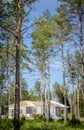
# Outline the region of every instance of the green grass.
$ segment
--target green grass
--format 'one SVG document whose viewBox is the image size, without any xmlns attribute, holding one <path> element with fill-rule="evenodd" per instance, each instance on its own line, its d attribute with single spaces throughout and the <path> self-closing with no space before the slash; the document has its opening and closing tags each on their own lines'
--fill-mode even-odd
<svg viewBox="0 0 84 130">
<path fill-rule="evenodd" d="M 20 130 L 84 130 L 84 122 L 81 122 L 77 120 L 67 120 L 65 123 L 63 119 L 57 120 L 52 120 L 51 122 L 47 123 L 45 122 L 41 119 L 38 118 L 33 120 L 28 120 L 22 119 L 20 123 L 21 125 L 20 126 Z M 13 130 L 13 123 L 14 125 L 13 120 L 10 120 L 0 119 L 0 130 Z"/>
</svg>

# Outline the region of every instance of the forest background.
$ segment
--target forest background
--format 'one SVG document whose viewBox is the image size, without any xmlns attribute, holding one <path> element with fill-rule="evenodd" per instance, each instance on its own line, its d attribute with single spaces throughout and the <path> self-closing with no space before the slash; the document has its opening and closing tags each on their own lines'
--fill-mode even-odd
<svg viewBox="0 0 84 130">
<path fill-rule="evenodd" d="M 84 60 L 83 56 L 84 50 L 84 39 L 83 35 L 84 31 L 84 4 L 83 0 L 79 0 L 76 4 L 75 0 L 70 2 L 64 0 L 54 1 L 47 0 L 44 2 L 41 0 L 35 3 L 29 2 L 24 0 L 22 5 L 21 3 L 18 4 L 16 0 L 12 1 L 6 1 L 0 0 L 0 33 L 1 37 L 0 42 L 0 116 L 5 113 L 8 117 L 8 104 L 12 103 L 17 100 L 18 94 L 20 94 L 20 100 L 40 100 L 42 95 L 44 100 L 45 92 L 48 100 L 53 99 L 65 104 L 65 105 L 70 105 L 71 109 L 71 118 L 74 112 L 78 119 L 80 116 L 84 116 Z M 20 49 L 20 55 L 17 53 Z M 19 90 L 20 87 L 20 92 Z"/>
</svg>

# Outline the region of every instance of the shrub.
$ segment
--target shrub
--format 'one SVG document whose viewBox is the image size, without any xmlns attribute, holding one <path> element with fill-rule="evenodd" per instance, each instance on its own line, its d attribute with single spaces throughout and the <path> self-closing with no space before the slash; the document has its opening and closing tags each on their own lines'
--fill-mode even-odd
<svg viewBox="0 0 84 130">
<path fill-rule="evenodd" d="M 13 129 L 13 120 L 7 119 L 0 119 L 0 130 L 9 130 Z"/>
</svg>

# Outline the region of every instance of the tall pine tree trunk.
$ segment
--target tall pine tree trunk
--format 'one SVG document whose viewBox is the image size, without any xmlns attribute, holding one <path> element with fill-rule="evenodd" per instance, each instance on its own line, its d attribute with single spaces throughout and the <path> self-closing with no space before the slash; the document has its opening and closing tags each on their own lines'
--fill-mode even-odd
<svg viewBox="0 0 84 130">
<path fill-rule="evenodd" d="M 45 98 L 46 94 L 45 91 L 46 87 L 46 83 L 45 72 L 45 61 L 43 57 L 42 64 L 42 73 L 41 71 L 42 75 L 42 95 L 43 107 L 43 119 L 45 122 L 46 118 L 46 103 L 44 102 L 46 102 Z"/>
<path fill-rule="evenodd" d="M 13 100 L 15 104 L 15 92 L 16 80 L 16 65 L 14 63 L 14 100 Z"/>
<path fill-rule="evenodd" d="M 2 86 L 1 85 L 3 84 L 0 84 L 0 119 L 1 117 L 2 108 L 1 110 L 2 103 Z"/>
<path fill-rule="evenodd" d="M 79 40 L 80 38 L 80 55 L 81 59 L 82 73 L 82 82 L 83 96 L 83 114 L 84 112 L 84 59 L 83 55 L 84 57 L 83 52 L 83 39 L 82 26 L 83 22 L 82 24 L 83 18 L 82 20 L 83 13 L 81 8 L 82 4 L 80 3 L 78 7 L 79 21 L 79 31 L 80 35 Z"/>
<path fill-rule="evenodd" d="M 78 84 L 77 93 L 77 118 L 80 119 L 80 115 L 79 106 L 79 82 L 78 80 Z"/>
<path fill-rule="evenodd" d="M 7 47 L 6 51 L 7 49 L 6 54 L 6 117 L 8 120 L 9 112 L 9 94 L 8 81 L 8 60 L 9 60 L 8 56 L 9 44 L 7 40 Z"/>
<path fill-rule="evenodd" d="M 66 88 L 65 77 L 65 73 L 64 60 L 64 47 L 62 42 L 62 68 L 63 76 L 63 80 L 64 92 L 64 106 L 65 104 L 64 113 L 64 120 L 66 121 L 67 116 L 67 112 L 66 99 Z"/>
<path fill-rule="evenodd" d="M 50 120 L 50 65 L 48 60 L 48 110 L 47 115 L 48 113 L 47 118 L 48 116 L 47 122 L 51 121 Z"/>
<path fill-rule="evenodd" d="M 43 88 L 42 94 L 43 106 L 43 118 L 44 122 L 46 118 L 45 115 L 46 115 L 45 112 L 46 114 L 45 106 L 46 108 L 45 101 L 45 90 L 46 86 L 45 79 L 45 75 L 43 71 L 42 82 L 42 90 Z"/>
<path fill-rule="evenodd" d="M 70 119 L 72 119 L 72 95 L 70 93 Z"/>
<path fill-rule="evenodd" d="M 76 113 L 75 110 L 76 110 L 75 106 L 76 108 L 75 104 L 76 106 L 75 102 L 76 98 L 75 100 L 75 92 L 74 83 L 74 79 L 72 77 L 72 83 L 73 87 L 72 85 L 73 89 L 73 105 L 72 109 L 73 107 L 72 118 L 75 118 L 76 117 Z"/>
<path fill-rule="evenodd" d="M 19 17 L 17 21 L 16 36 L 16 76 L 15 91 L 15 99 L 14 114 L 14 130 L 20 130 L 20 48 L 21 34 L 22 20 L 22 14 L 21 16 L 22 12 L 22 0 L 18 0 L 18 8 L 19 12 L 18 10 L 19 16 Z"/>
</svg>

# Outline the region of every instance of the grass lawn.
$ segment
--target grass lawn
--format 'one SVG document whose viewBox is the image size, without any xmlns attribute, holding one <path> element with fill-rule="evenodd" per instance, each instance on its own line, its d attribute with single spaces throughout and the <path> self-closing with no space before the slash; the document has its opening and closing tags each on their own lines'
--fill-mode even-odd
<svg viewBox="0 0 84 130">
<path fill-rule="evenodd" d="M 65 121 L 61 119 L 59 120 L 54 120 L 48 123 L 44 122 L 43 120 L 38 118 L 39 119 L 28 120 L 22 119 L 21 121 L 20 130 L 84 130 L 84 121 L 80 121 L 82 122 L 75 120 L 70 120 L 72 121 L 68 120 L 65 122 L 63 122 Z M 13 120 L 9 120 L 7 121 L 4 119 L 0 119 L 0 130 L 13 130 Z"/>
</svg>

